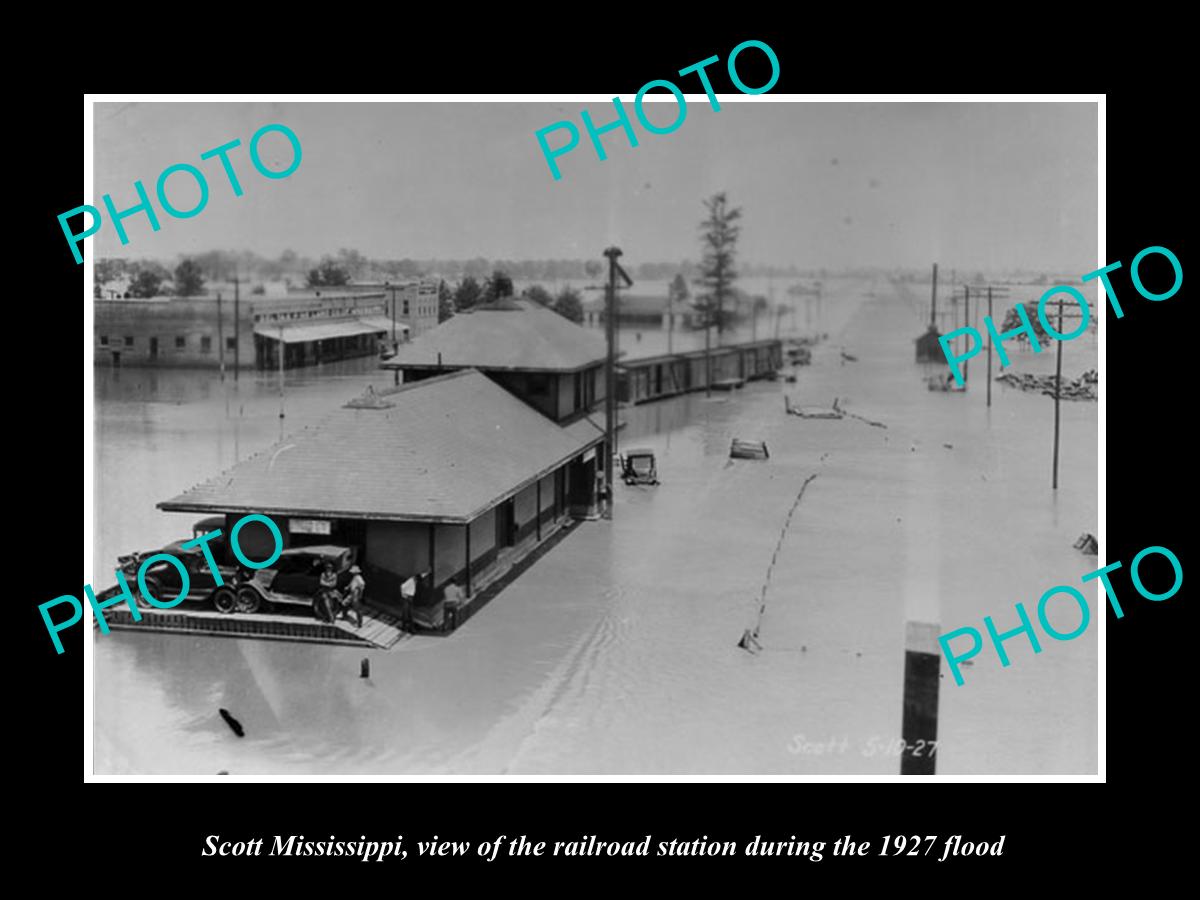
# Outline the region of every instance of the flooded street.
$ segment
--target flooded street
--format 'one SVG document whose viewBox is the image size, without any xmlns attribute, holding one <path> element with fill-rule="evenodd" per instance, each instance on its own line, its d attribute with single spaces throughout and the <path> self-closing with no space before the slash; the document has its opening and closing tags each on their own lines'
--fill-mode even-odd
<svg viewBox="0 0 1200 900">
<path fill-rule="evenodd" d="M 620 445 L 654 448 L 662 484 L 654 488 L 618 486 L 613 521 L 583 522 L 451 637 L 407 642 L 393 651 L 125 631 L 95 635 L 95 763 L 97 774 L 231 774 L 898 773 L 900 761 L 877 747 L 900 737 L 906 620 L 933 622 L 944 632 L 993 616 L 1000 631 L 1017 625 L 1016 601 L 1031 609 L 1050 586 L 1077 583 L 1097 562 L 1071 548 L 1082 531 L 1097 533 L 1096 402 L 1063 402 L 1059 491 L 1050 491 L 1053 402 L 994 383 L 992 408 L 985 407 L 984 355 L 971 360 L 971 387 L 966 394 L 929 392 L 922 377 L 947 368 L 913 363 L 913 340 L 923 331 L 928 285 L 833 278 L 827 282 L 820 329 L 830 334 L 794 384 L 760 382 L 707 399 L 702 392 L 624 410 Z M 96 518 L 93 585 L 108 586 L 116 556 L 187 535 L 196 516 L 162 513 L 153 506 L 280 438 L 280 397 L 275 374 L 243 373 L 237 385 L 210 372 L 98 367 L 96 371 Z M 1094 619 L 1083 637 L 1066 643 L 1046 639 L 1036 656 L 1024 637 L 1006 642 L 1013 665 L 1003 669 L 990 646 L 963 670 L 966 685 L 956 687 L 943 660 L 937 759 L 938 774 L 1059 774 L 1096 772 L 1097 590 L 1087 588 Z M 286 373 L 284 431 L 306 427 L 369 385 L 389 386 L 392 376 L 369 359 Z M 774 562 L 756 656 L 735 646 L 744 629 L 755 626 L 764 581 L 785 520 L 805 479 L 814 474 Z M 813 420 L 784 415 L 784 394 L 797 404 L 840 405 L 887 428 L 854 419 Z M 1064 377 L 1095 367 L 1095 336 L 1091 333 L 1064 345 Z M 666 351 L 662 332 L 623 333 L 621 348 L 629 358 Z M 1012 351 L 1015 372 L 1053 373 L 1054 346 L 1041 352 Z M 767 442 L 769 461 L 729 460 L 733 437 Z M 247 737 L 238 741 L 216 712 L 223 706 L 243 724 Z M 1051 620 L 1067 631 L 1078 622 L 1071 609 L 1052 606 Z M 362 657 L 371 659 L 371 679 L 358 678 Z"/>
</svg>

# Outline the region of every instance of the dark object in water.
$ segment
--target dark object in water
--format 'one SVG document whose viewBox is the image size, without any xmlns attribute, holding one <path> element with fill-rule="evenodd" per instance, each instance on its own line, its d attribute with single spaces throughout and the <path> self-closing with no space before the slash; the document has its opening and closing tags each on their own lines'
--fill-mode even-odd
<svg viewBox="0 0 1200 900">
<path fill-rule="evenodd" d="M 1085 532 L 1080 537 L 1073 545 L 1074 548 L 1088 555 L 1098 555 L 1098 542 L 1094 535 Z"/>
<path fill-rule="evenodd" d="M 853 362 L 858 361 L 858 357 L 857 357 L 842 350 L 841 352 L 841 356 L 844 361 L 848 361 Z"/>
<path fill-rule="evenodd" d="M 360 677 L 365 679 L 370 677 L 370 662 L 368 658 L 362 658 L 360 665 Z"/>
<path fill-rule="evenodd" d="M 837 399 L 835 398 L 833 408 L 828 408 L 813 406 L 797 406 L 793 405 L 788 395 L 784 394 L 786 414 L 812 419 L 842 419 L 844 414 L 837 406 Z"/>
<path fill-rule="evenodd" d="M 732 442 L 730 453 L 730 458 L 764 460 L 769 458 L 769 452 L 764 441 L 750 441 L 734 438 Z"/>
<path fill-rule="evenodd" d="M 758 641 L 752 633 L 750 629 L 745 629 L 743 634 L 737 645 L 740 648 L 752 653 L 762 649 L 762 645 Z"/>
<path fill-rule="evenodd" d="M 711 383 L 711 389 L 719 391 L 730 391 L 743 388 L 746 380 L 739 378 L 728 378 L 715 381 Z"/>
<path fill-rule="evenodd" d="M 224 708 L 220 708 L 219 712 L 221 716 L 229 726 L 234 733 L 239 737 L 244 737 L 244 730 L 241 724 Z"/>
<path fill-rule="evenodd" d="M 629 449 L 619 457 L 619 463 L 622 479 L 626 485 L 658 485 L 655 454 L 652 450 L 645 448 Z"/>
</svg>

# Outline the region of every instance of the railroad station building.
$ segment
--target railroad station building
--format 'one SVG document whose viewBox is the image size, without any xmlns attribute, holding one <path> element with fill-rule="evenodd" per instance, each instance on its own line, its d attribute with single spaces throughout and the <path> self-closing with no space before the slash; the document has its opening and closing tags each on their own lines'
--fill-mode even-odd
<svg viewBox="0 0 1200 900">
<path fill-rule="evenodd" d="M 399 597 L 400 584 L 411 576 L 431 571 L 435 591 L 455 579 L 469 598 L 529 554 L 561 528 L 572 515 L 587 515 L 596 502 L 595 461 L 603 454 L 604 430 L 584 414 L 564 425 L 542 413 L 478 370 L 461 368 L 381 391 L 371 391 L 332 412 L 326 419 L 233 466 L 230 470 L 157 505 L 162 510 L 225 515 L 226 535 L 238 519 L 249 513 L 265 514 L 275 522 L 287 547 L 329 544 L 356 547 L 367 584 L 366 600 L 385 609 Z M 239 544 L 251 560 L 267 558 L 275 545 L 268 529 L 260 523 L 249 523 L 239 533 Z"/>
</svg>

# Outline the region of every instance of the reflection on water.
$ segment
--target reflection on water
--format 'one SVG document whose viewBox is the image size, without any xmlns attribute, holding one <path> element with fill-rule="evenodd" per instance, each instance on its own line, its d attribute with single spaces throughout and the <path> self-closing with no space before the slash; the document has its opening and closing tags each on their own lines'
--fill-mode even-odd
<svg viewBox="0 0 1200 900">
<path fill-rule="evenodd" d="M 760 382 L 707 400 L 701 392 L 625 410 L 621 444 L 650 446 L 658 454 L 660 487 L 618 487 L 614 521 L 582 524 L 452 637 L 389 653 L 313 645 L 121 632 L 96 639 L 96 770 L 139 773 L 710 772 L 895 772 L 895 760 L 859 752 L 869 739 L 899 735 L 905 619 L 937 620 L 947 630 L 993 615 L 1000 626 L 1016 618 L 1012 606 L 1095 567 L 1070 547 L 1080 531 L 1096 531 L 1096 403 L 1063 403 L 1063 473 L 1057 497 L 1048 490 L 1051 408 L 1048 399 L 998 386 L 989 412 L 977 381 L 966 395 L 928 393 L 911 355 L 921 324 L 888 284 L 846 281 L 829 288 L 822 327 L 833 335 L 794 384 Z M 192 517 L 161 514 L 152 506 L 278 438 L 279 392 L 273 375 L 244 376 L 235 387 L 207 373 L 97 370 L 97 569 L 117 554 L 184 534 Z M 967 672 L 966 686 L 942 688 L 939 772 L 1081 772 L 1095 768 L 1096 637 L 1094 628 L 1077 641 L 1046 646 L 1040 655 L 1014 645 L 1009 669 L 983 654 Z M 329 407 L 391 377 L 363 360 L 286 374 L 287 429 L 316 421 Z M 783 543 L 766 596 L 762 654 L 752 657 L 734 647 L 742 629 L 752 624 L 782 524 L 804 478 L 816 473 Z M 889 427 L 785 416 L 783 393 L 800 403 L 843 406 Z M 766 462 L 728 460 L 732 437 L 767 440 L 772 457 Z M 813 743 L 848 736 L 849 752 L 820 756 L 789 753 L 797 733 Z M 1065 372 L 1095 366 L 1092 336 L 1067 344 Z M 225 706 L 247 729 L 237 740 L 216 713 Z M 1038 371 L 1053 354 L 1024 354 L 1017 367 Z M 371 679 L 358 678 L 363 656 L 371 658 Z M 860 359 L 845 363 L 842 346 Z"/>
</svg>

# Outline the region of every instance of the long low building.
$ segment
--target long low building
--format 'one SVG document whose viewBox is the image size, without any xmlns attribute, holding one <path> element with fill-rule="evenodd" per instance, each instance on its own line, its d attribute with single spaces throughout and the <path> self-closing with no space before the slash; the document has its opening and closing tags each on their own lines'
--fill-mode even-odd
<svg viewBox="0 0 1200 900">
<path fill-rule="evenodd" d="M 618 370 L 618 397 L 620 401 L 634 404 L 660 399 L 695 390 L 703 390 L 708 383 L 748 381 L 768 377 L 783 366 L 782 342 L 778 340 L 763 340 L 711 348 L 708 354 L 703 350 L 690 351 L 674 354 L 623 360 Z"/>
<path fill-rule="evenodd" d="M 227 294 L 212 294 L 201 297 L 94 300 L 95 363 L 116 366 L 138 366 L 277 369 L 281 346 L 287 368 L 377 354 L 381 344 L 392 346 L 405 342 L 411 328 L 395 318 L 395 306 L 384 293 L 311 293 L 286 297 L 242 296 L 236 301 Z"/>
<path fill-rule="evenodd" d="M 246 513 L 263 514 L 277 523 L 286 547 L 330 544 L 355 547 L 367 582 L 366 600 L 386 608 L 398 599 L 400 583 L 413 575 L 432 571 L 435 589 L 455 578 L 470 597 L 486 581 L 535 549 L 572 514 L 586 514 L 596 503 L 595 457 L 604 440 L 603 430 L 586 415 L 565 426 L 551 420 L 475 369 L 465 369 L 366 395 L 334 411 L 326 419 L 239 463 L 227 471 L 157 505 L 163 510 L 225 514 L 226 531 Z M 265 524 L 249 522 L 239 534 L 239 544 L 250 559 L 266 558 L 275 544 Z"/>
</svg>

